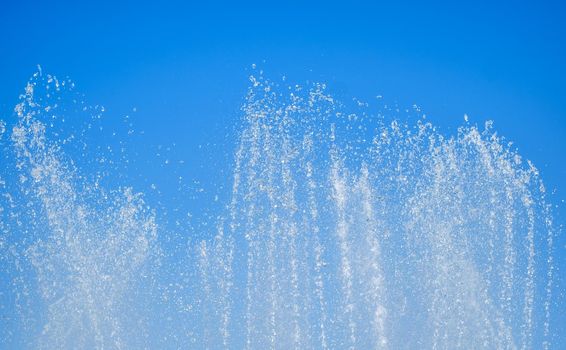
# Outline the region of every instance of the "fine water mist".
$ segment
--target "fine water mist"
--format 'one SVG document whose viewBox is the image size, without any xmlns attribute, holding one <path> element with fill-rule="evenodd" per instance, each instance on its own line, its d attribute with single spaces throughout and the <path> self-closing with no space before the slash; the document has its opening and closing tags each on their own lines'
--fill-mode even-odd
<svg viewBox="0 0 566 350">
<path fill-rule="evenodd" d="M 270 82 L 259 73 L 252 77 L 233 140 L 226 140 L 226 148 L 234 146 L 227 199 L 217 214 L 201 218 L 207 225 L 178 225 L 174 236 L 167 214 L 179 203 L 154 204 L 148 194 L 150 189 L 127 184 L 131 158 L 126 150 L 128 133 L 109 148 L 98 124 L 104 109 L 81 102 L 71 82 L 38 72 L 28 83 L 12 117 L 0 122 L 0 263 L 4 274 L 0 279 L 0 347 L 52 349 L 178 349 L 511 349 L 552 348 L 550 320 L 553 283 L 553 220 L 543 183 L 535 166 L 521 157 L 510 143 L 494 131 L 491 121 L 479 126 L 467 122 L 450 135 L 437 129 L 416 106 L 406 110 L 382 104 L 374 110 L 364 102 L 345 103 L 332 98 L 323 84 L 289 85 Z M 213 205 L 202 200 L 201 207 Z"/>
</svg>

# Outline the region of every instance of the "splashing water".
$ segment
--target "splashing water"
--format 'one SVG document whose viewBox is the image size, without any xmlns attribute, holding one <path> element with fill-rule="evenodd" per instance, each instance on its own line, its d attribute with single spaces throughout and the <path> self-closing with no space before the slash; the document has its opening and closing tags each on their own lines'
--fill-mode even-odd
<svg viewBox="0 0 566 350">
<path fill-rule="evenodd" d="M 553 226 L 544 188 L 535 166 L 522 160 L 487 123 L 482 130 L 467 123 L 452 137 L 444 136 L 422 118 L 405 122 L 389 119 L 387 107 L 372 117 L 361 102 L 355 109 L 342 105 L 325 92 L 324 85 L 281 87 L 254 76 L 245 102 L 233 168 L 232 195 L 224 210 L 211 225 L 217 229 L 203 240 L 190 239 L 184 256 L 165 266 L 167 228 L 156 224 L 161 213 L 151 210 L 143 195 L 126 186 L 108 190 L 108 157 L 97 158 L 97 163 L 81 163 L 67 143 L 83 145 L 82 151 L 91 146 L 85 133 L 73 133 L 70 142 L 51 120 L 68 112 L 62 106 L 71 83 L 36 73 L 16 107 L 17 120 L 10 129 L 3 121 L 0 126 L 4 157 L 0 211 L 0 261 L 7 276 L 2 277 L 0 345 L 37 348 L 79 348 L 330 349 L 455 349 L 513 349 L 550 348 Z"/>
<path fill-rule="evenodd" d="M 13 286 L 18 297 L 23 293 L 33 302 L 40 297 L 37 307 L 27 311 L 40 325 L 40 329 L 33 329 L 35 325 L 28 323 L 20 332 L 37 331 L 37 339 L 25 339 L 25 343 L 33 347 L 50 349 L 61 348 L 124 348 L 125 338 L 132 338 L 137 332 L 131 328 L 138 322 L 127 317 L 134 316 L 129 310 L 133 310 L 129 294 L 143 274 L 143 266 L 151 252 L 157 233 L 153 215 L 146 208 L 140 194 L 134 192 L 129 187 L 108 193 L 97 190 L 98 184 L 84 181 L 72 162 L 62 153 L 60 140 L 46 139 L 47 125 L 39 119 L 52 112 L 53 106 L 43 105 L 44 100 L 50 100 L 49 88 L 59 89 L 59 82 L 49 76 L 46 95 L 35 96 L 35 87 L 44 80 L 31 80 L 16 109 L 18 120 L 11 134 L 20 191 L 14 199 L 9 192 L 3 194 L 8 206 L 3 211 L 4 239 L 16 241 L 3 253 L 14 255 L 16 267 L 23 263 L 32 270 L 34 281 L 17 281 Z M 16 271 L 25 275 L 25 271 Z"/>
</svg>

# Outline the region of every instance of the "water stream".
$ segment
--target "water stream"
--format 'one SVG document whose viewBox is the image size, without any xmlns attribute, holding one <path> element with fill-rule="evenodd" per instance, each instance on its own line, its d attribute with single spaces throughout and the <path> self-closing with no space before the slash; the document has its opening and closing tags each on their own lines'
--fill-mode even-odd
<svg viewBox="0 0 566 350">
<path fill-rule="evenodd" d="M 167 227 L 158 223 L 167 207 L 152 207 L 145 194 L 150 189 L 116 186 L 107 180 L 109 163 L 125 163 L 127 158 L 107 155 L 87 162 L 83 159 L 99 140 L 88 136 L 101 112 L 71 98 L 72 83 L 38 72 L 29 82 L 16 107 L 14 118 L 1 123 L 2 163 L 0 173 L 0 259 L 3 275 L 0 279 L 0 344 L 2 348 L 91 349 L 191 348 L 202 349 L 512 349 L 549 348 L 553 236 L 552 218 L 538 170 L 494 131 L 490 121 L 480 127 L 466 123 L 448 136 L 422 117 L 392 118 L 386 108 L 372 115 L 361 102 L 354 107 L 336 101 L 321 84 L 282 87 L 259 76 L 253 77 L 242 111 L 233 159 L 229 199 L 206 233 L 185 232 L 187 244 L 182 257 L 168 261 Z M 60 121 L 69 113 L 68 105 L 92 118 L 70 127 Z"/>
</svg>

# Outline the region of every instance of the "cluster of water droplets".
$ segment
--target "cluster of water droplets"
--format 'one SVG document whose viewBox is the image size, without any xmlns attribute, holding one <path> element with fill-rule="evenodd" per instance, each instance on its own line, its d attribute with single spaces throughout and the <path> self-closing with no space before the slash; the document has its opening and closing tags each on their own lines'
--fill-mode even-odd
<svg viewBox="0 0 566 350">
<path fill-rule="evenodd" d="M 401 121 L 390 118 L 394 111 L 386 105 L 372 114 L 361 101 L 350 107 L 334 100 L 321 84 L 282 86 L 267 81 L 260 75 L 251 78 L 235 149 L 231 195 L 223 211 L 209 225 L 215 232 L 185 232 L 184 256 L 167 252 L 168 229 L 155 224 L 163 213 L 151 209 L 140 192 L 128 187 L 108 188 L 113 183 L 104 181 L 108 158 L 83 164 L 74 160 L 76 149 L 66 150 L 66 142 L 81 145 L 80 153 L 89 147 L 88 136 L 73 132 L 71 142 L 50 123 L 49 116 L 64 113 L 50 96 L 64 84 L 51 77 L 38 75 L 29 83 L 16 108 L 17 121 L 10 127 L 0 123 L 5 164 L 2 179 L 0 257 L 6 272 L 0 296 L 4 326 L 1 342 L 41 348 L 83 348 L 324 349 L 473 348 L 506 349 L 549 348 L 549 318 L 552 284 L 552 219 L 537 169 L 520 155 L 486 123 L 482 129 L 467 123 L 452 136 L 445 136 L 420 115 Z"/>
<path fill-rule="evenodd" d="M 147 273 L 144 266 L 152 252 L 157 233 L 154 215 L 145 204 L 141 194 L 127 187 L 109 191 L 100 187 L 101 172 L 95 171 L 91 174 L 82 174 L 71 157 L 78 155 L 64 153 L 65 145 L 81 134 L 71 133 L 69 139 L 56 131 L 55 116 L 65 113 L 67 107 L 73 106 L 81 110 L 89 109 L 76 100 L 60 101 L 70 94 L 69 80 L 60 82 L 54 77 L 37 74 L 27 86 L 15 111 L 17 119 L 10 132 L 9 148 L 5 148 L 3 173 L 16 183 L 3 183 L 2 200 L 2 239 L 6 244 L 2 252 L 8 272 L 16 276 L 1 279 L 9 284 L 2 290 L 18 299 L 12 312 L 23 308 L 27 314 L 20 325 L 4 328 L 14 332 L 20 346 L 51 349 L 78 348 L 122 348 L 144 343 L 133 339 L 140 339 L 141 320 L 137 316 L 136 296 L 139 282 Z M 77 152 L 86 150 L 86 145 L 79 142 L 70 148 Z M 109 158 L 102 157 L 92 161 L 96 165 L 107 162 Z M 3 341 L 10 343 L 11 334 L 5 334 Z"/>
<path fill-rule="evenodd" d="M 523 348 L 547 346 L 552 266 L 552 224 L 544 198 L 545 190 L 534 166 L 522 158 L 493 131 L 489 121 L 482 130 L 466 123 L 453 137 L 445 137 L 424 119 L 404 123 L 386 118 L 387 107 L 372 117 L 365 112 L 351 113 L 325 92 L 325 86 L 316 83 L 305 89 L 298 86 L 286 89 L 259 78 L 254 76 L 243 110 L 245 117 L 236 154 L 232 200 L 213 249 L 203 243 L 200 251 L 206 308 L 203 312 L 212 317 L 204 331 L 205 347 L 218 348 L 222 342 L 234 348 L 484 348 Z"/>
</svg>

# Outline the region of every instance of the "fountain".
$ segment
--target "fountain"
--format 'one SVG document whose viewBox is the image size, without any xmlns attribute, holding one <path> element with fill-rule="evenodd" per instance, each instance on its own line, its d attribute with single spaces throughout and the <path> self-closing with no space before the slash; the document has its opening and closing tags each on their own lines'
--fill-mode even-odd
<svg viewBox="0 0 566 350">
<path fill-rule="evenodd" d="M 86 163 L 83 156 L 96 140 L 84 135 L 92 128 L 93 118 L 83 126 L 56 128 L 53 118 L 63 119 L 68 103 L 98 120 L 100 109 L 92 110 L 67 96 L 73 84 L 38 72 L 30 81 L 16 109 L 14 123 L 0 127 L 3 154 L 0 208 L 0 261 L 6 274 L 1 278 L 0 343 L 7 347 L 77 349 L 181 348 L 212 349 L 521 349 L 550 348 L 553 221 L 537 169 L 494 132 L 490 121 L 482 129 L 467 122 L 452 136 L 445 136 L 422 116 L 392 120 L 386 107 L 371 115 L 361 101 L 353 107 L 337 102 L 320 83 L 302 87 L 279 86 L 258 75 L 252 76 L 236 143 L 230 199 L 204 239 L 189 239 L 182 258 L 168 259 L 167 225 L 159 225 L 161 212 L 152 208 L 139 190 L 124 185 L 113 188 L 108 173 L 109 155 L 105 153 Z"/>
</svg>

